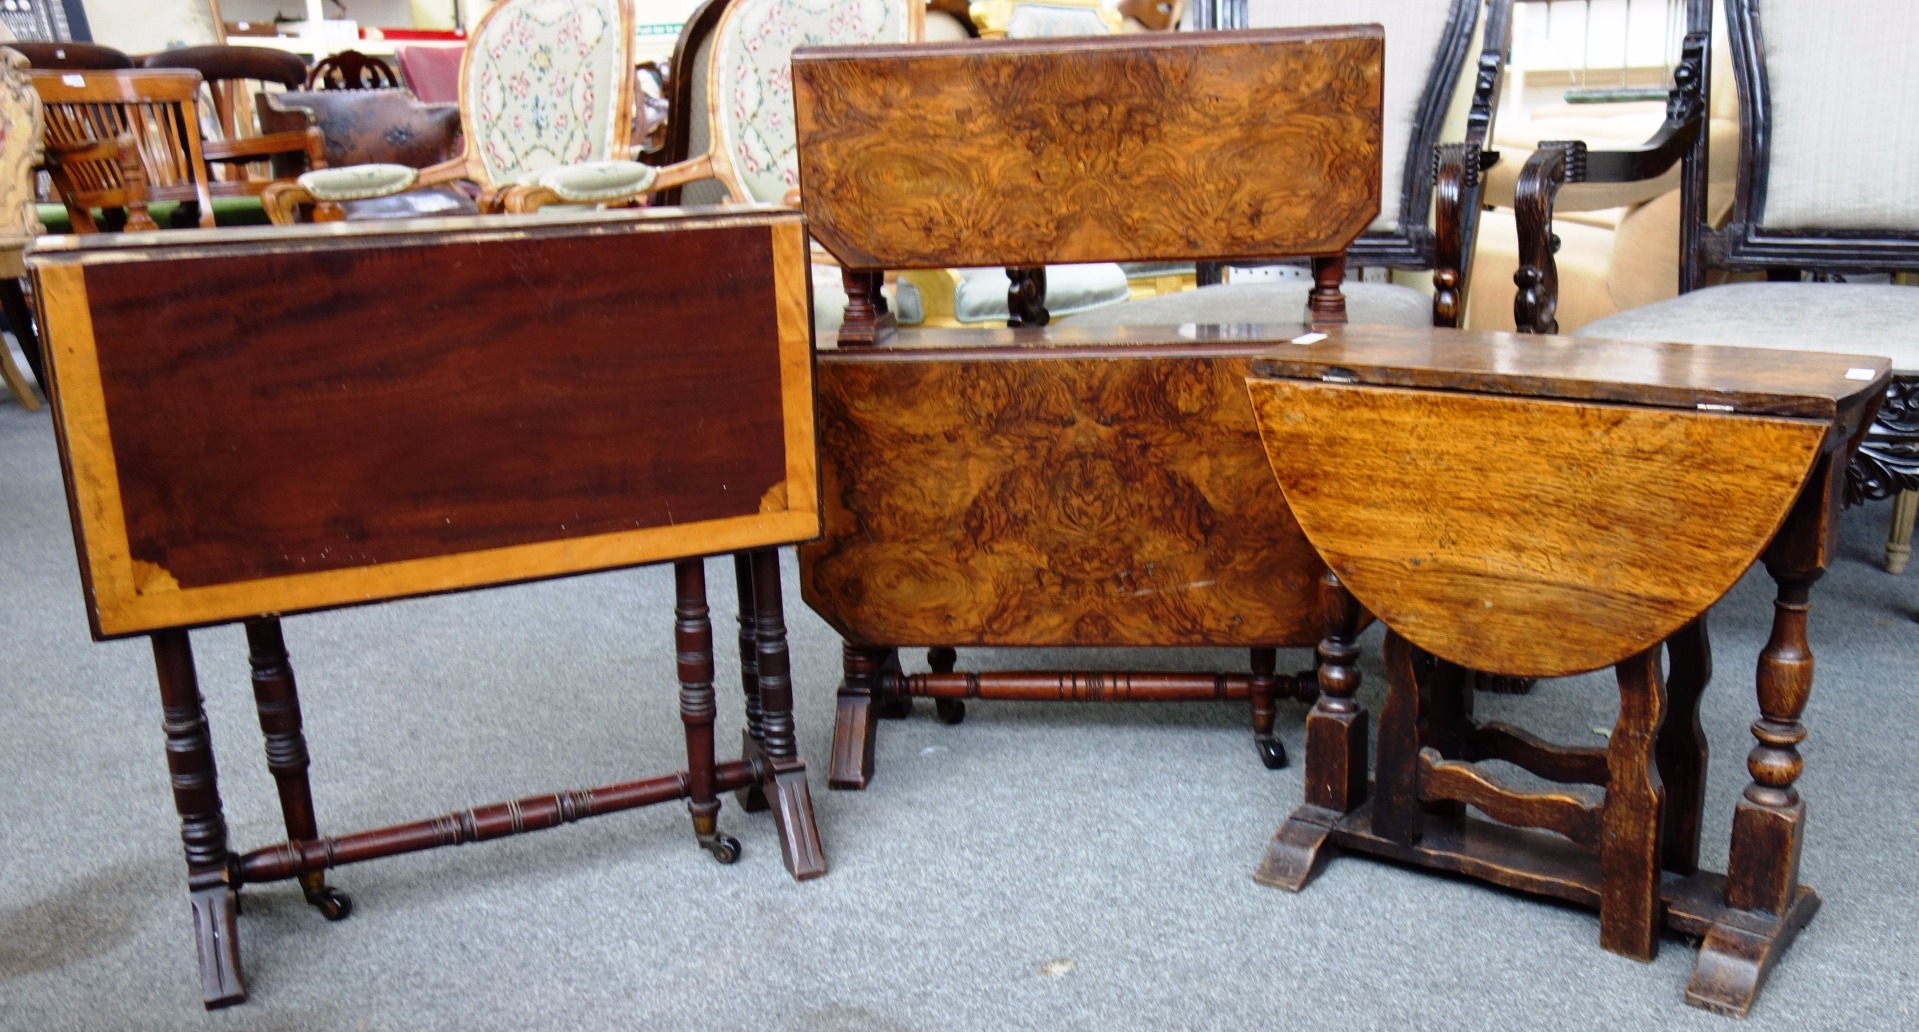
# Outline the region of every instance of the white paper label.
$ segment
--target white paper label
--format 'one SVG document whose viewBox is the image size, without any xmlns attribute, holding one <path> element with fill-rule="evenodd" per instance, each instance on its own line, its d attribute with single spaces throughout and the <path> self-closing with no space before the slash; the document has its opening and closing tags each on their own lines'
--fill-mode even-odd
<svg viewBox="0 0 1919 1032">
<path fill-rule="evenodd" d="M 1875 378 L 1876 374 L 1874 370 L 1867 368 L 1850 368 L 1845 375 L 1847 379 L 1859 381 L 1869 381 Z"/>
<path fill-rule="evenodd" d="M 84 87 L 86 83 L 84 77 L 78 74 L 63 74 L 61 77 L 63 84 L 72 87 Z"/>
<path fill-rule="evenodd" d="M 1310 345 L 1327 339 L 1328 334 L 1316 332 L 1311 332 L 1292 339 L 1292 343 L 1300 345 Z"/>
</svg>

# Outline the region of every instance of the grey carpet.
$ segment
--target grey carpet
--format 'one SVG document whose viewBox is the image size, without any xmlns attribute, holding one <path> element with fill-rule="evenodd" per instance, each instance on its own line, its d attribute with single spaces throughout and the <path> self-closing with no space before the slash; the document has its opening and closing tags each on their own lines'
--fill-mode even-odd
<svg viewBox="0 0 1919 1032">
<path fill-rule="evenodd" d="M 287 883 L 247 889 L 239 935 L 252 1001 L 210 1016 L 201 1012 L 176 823 L 167 789 L 150 653 L 144 641 L 89 642 L 49 419 L 0 401 L 0 953 L 0 1027 L 26 1029 L 1098 1029 L 1735 1027 L 1681 1003 L 1694 954 L 1676 938 L 1644 966 L 1600 950 L 1593 914 L 1367 859 L 1339 858 L 1299 896 L 1256 886 L 1249 875 L 1275 825 L 1301 798 L 1299 768 L 1269 773 L 1257 764 L 1240 706 L 975 704 L 962 727 L 938 726 L 927 707 L 880 730 L 877 781 L 863 794 L 825 791 L 839 643 L 788 589 L 800 733 L 831 873 L 801 886 L 784 874 L 769 817 L 726 807 L 721 822 L 746 848 L 737 866 L 719 867 L 697 849 L 677 803 L 518 838 L 347 867 L 330 875 L 358 904 L 348 922 L 324 923 Z M 288 619 L 286 631 L 302 689 L 322 829 L 345 831 L 543 791 L 657 774 L 683 766 L 671 648 L 671 574 L 654 568 Z M 1747 1028 L 1890 1028 L 1919 1026 L 1919 758 L 1912 719 L 1919 585 L 1877 569 L 1887 509 L 1878 505 L 1848 518 L 1841 561 L 1816 591 L 1812 638 L 1820 660 L 1802 786 L 1813 814 L 1802 874 L 1827 902 L 1775 975 Z M 1714 750 L 1704 859 L 1720 867 L 1754 714 L 1750 666 L 1765 637 L 1770 583 L 1748 575 L 1714 614 L 1717 678 L 1703 712 Z M 194 634 L 235 845 L 248 849 L 283 837 L 251 705 L 241 633 L 229 627 Z M 1565 739 L 1595 742 L 1616 708 L 1606 679 L 1587 677 L 1479 705 Z M 730 563 L 709 563 L 716 616 L 732 613 Z M 1375 631 L 1366 637 L 1364 698 L 1376 708 L 1381 684 Z M 1302 707 L 1286 704 L 1279 725 L 1297 760 Z M 738 740 L 739 711 L 730 692 L 721 705 L 722 741 Z M 962 653 L 962 662 L 1010 667 L 1034 656 Z M 1124 659 L 1171 666 L 1193 657 L 1150 653 Z"/>
</svg>

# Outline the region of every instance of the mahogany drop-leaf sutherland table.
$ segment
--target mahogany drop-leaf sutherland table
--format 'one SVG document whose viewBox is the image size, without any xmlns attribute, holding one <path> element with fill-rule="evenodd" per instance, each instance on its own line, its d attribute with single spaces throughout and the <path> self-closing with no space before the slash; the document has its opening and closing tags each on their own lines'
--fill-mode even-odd
<svg viewBox="0 0 1919 1032">
<path fill-rule="evenodd" d="M 549 828 L 588 816 L 686 798 L 699 843 L 727 863 L 739 844 L 717 830 L 718 792 L 736 791 L 747 809 L 773 808 L 788 869 L 797 880 L 825 873 L 802 762 L 796 752 L 776 547 L 816 537 L 819 529 L 805 229 L 798 212 L 758 210 L 583 213 L 555 218 L 500 217 L 49 239 L 32 260 L 48 345 L 58 435 L 94 637 L 150 636 L 157 665 L 168 767 L 182 827 L 204 1002 L 211 1008 L 245 999 L 236 939 L 236 891 L 244 884 L 298 878 L 308 900 L 338 920 L 350 903 L 321 873 L 339 864 Z M 678 674 L 688 769 L 646 780 L 534 796 L 371 831 L 322 838 L 314 813 L 300 712 L 279 622 L 281 614 L 667 561 L 675 563 Z M 187 628 L 244 621 L 268 763 L 277 783 L 289 841 L 243 854 L 230 850 Z M 748 720 L 739 761 L 715 763 L 713 661 L 703 556 L 732 553 L 742 586 L 740 635 Z"/>
<path fill-rule="evenodd" d="M 1368 785 L 1366 719 L 1349 672 L 1326 682 L 1306 728 L 1306 801 L 1277 832 L 1256 878 L 1297 891 L 1331 844 L 1599 908 L 1601 945 L 1639 960 L 1653 957 L 1662 927 L 1702 939 L 1687 1001 L 1723 1013 L 1746 1014 L 1772 965 L 1818 908 L 1818 895 L 1797 880 L 1807 810 L 1795 789 L 1813 661 L 1805 632 L 1809 590 L 1833 555 L 1845 467 L 1885 388 L 1889 364 L 1881 358 L 1361 326 L 1265 352 L 1248 381 L 1256 419 L 1277 479 L 1303 532 L 1353 597 L 1386 626 L 1387 695 L 1380 714 L 1375 772 Z M 1770 641 L 1759 656 L 1751 779 L 1734 813 L 1727 874 L 1698 869 L 1707 745 L 1698 721 L 1698 701 L 1710 675 L 1706 612 L 1756 560 L 1779 585 Z M 1473 722 L 1465 671 L 1541 679 L 1610 668 L 1617 673 L 1621 714 L 1605 748 L 1556 746 L 1510 724 Z M 1551 782 L 1603 789 L 1524 791 L 1479 761 L 1503 760 Z"/>
</svg>

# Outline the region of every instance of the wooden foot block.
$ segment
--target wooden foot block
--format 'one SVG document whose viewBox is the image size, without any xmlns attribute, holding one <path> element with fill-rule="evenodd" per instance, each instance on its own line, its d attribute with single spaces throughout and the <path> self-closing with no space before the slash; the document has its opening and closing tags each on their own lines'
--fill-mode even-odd
<svg viewBox="0 0 1919 1032">
<path fill-rule="evenodd" d="M 1342 816 L 1337 812 L 1313 806 L 1302 806 L 1294 812 L 1275 834 L 1254 876 L 1255 882 L 1293 892 L 1299 892 L 1316 873 L 1333 829 Z"/>
<path fill-rule="evenodd" d="M 1756 912 L 1729 909 L 1721 913 L 1704 938 L 1685 996 L 1687 1004 L 1728 1016 L 1743 1017 L 1749 1013 L 1770 972 L 1797 935 L 1818 911 L 1822 901 L 1812 889 L 1802 888 L 1783 918 Z"/>
<path fill-rule="evenodd" d="M 192 891 L 191 899 L 204 1007 L 211 1010 L 244 1002 L 247 997 L 239 961 L 236 920 L 237 902 L 234 890 L 224 885 Z"/>
<path fill-rule="evenodd" d="M 769 809 L 769 803 L 762 787 L 756 783 L 752 783 L 735 791 L 735 800 L 744 812 L 752 813 L 763 812 Z M 750 731 L 743 729 L 741 735 L 742 740 L 741 761 L 750 762 L 764 754 L 761 742 L 753 737 Z"/>
<path fill-rule="evenodd" d="M 1367 800 L 1368 788 L 1368 720 L 1365 712 L 1328 712 L 1323 708 L 1317 708 L 1308 715 L 1305 728 L 1305 792 L 1308 806 L 1344 812 L 1355 809 Z"/>
<path fill-rule="evenodd" d="M 791 763 L 776 768 L 770 780 L 772 811 L 780 837 L 783 857 L 787 868 L 797 882 L 823 876 L 827 868 L 818 834 L 804 764 Z"/>
<path fill-rule="evenodd" d="M 874 737 L 877 714 L 871 695 L 844 695 L 839 696 L 829 777 L 829 788 L 837 790 L 857 790 L 865 788 L 872 776 L 874 767 Z"/>
</svg>

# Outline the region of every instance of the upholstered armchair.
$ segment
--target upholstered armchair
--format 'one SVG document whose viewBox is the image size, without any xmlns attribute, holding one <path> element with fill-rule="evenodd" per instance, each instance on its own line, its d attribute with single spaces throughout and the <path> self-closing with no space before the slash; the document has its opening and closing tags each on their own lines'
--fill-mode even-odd
<svg viewBox="0 0 1919 1032">
<path fill-rule="evenodd" d="M 1660 176 L 1623 183 L 1592 182 L 1570 185 L 1556 196 L 1554 206 L 1558 284 L 1556 317 L 1564 333 L 1620 311 L 1676 296 L 1680 208 L 1680 168 L 1676 163 Z M 1548 105 L 1505 114 L 1495 129 L 1494 147 L 1502 158 L 1489 172 L 1465 326 L 1476 330 L 1514 330 L 1510 289 L 1518 264 L 1514 203 L 1518 176 L 1528 157 L 1545 141 L 1583 140 L 1591 150 L 1630 150 L 1655 134 L 1666 114 L 1663 100 L 1626 103 Z M 1709 53 L 1713 64 L 1704 131 L 1711 134 L 1706 214 L 1713 226 L 1723 225 L 1731 211 L 1739 157 L 1739 115 L 1730 56 L 1723 39 L 1715 39 Z M 1529 0 L 1543 14 L 1545 0 Z"/>
<path fill-rule="evenodd" d="M 459 105 L 422 103 L 404 88 L 330 88 L 261 94 L 257 116 L 264 131 L 317 128 L 324 136 L 327 164 L 332 167 L 372 164 L 396 164 L 424 170 L 459 158 L 461 134 Z M 399 194 L 344 202 L 340 206 L 347 220 L 476 213 L 475 201 L 454 182 L 434 187 L 417 188 Z M 278 173 L 288 178 L 297 177 L 305 168 L 288 168 Z"/>
<path fill-rule="evenodd" d="M 919 41 L 926 13 L 922 0 L 710 0 L 687 23 L 673 61 L 671 111 L 661 184 L 688 176 L 688 186 L 660 194 L 665 203 L 789 202 L 798 185 L 797 150 L 791 116 L 790 53 L 798 46 Z M 908 281 L 895 296 L 887 316 L 911 324 L 931 322 L 1004 325 L 1009 319 L 1008 280 L 1003 270 L 991 268 L 948 273 L 936 270 L 925 276 L 923 291 Z M 1114 265 L 1057 270 L 1048 288 L 1047 303 L 1059 311 L 1081 311 L 1129 297 L 1127 279 Z M 814 275 L 816 335 L 831 341 L 838 333 L 847 297 L 837 269 L 823 264 Z"/>
<path fill-rule="evenodd" d="M 1576 183 L 1627 183 L 1655 178 L 1681 165 L 1678 297 L 1615 314 L 1579 328 L 1577 336 L 1885 355 L 1896 373 L 1879 414 L 1847 472 L 1846 497 L 1854 502 L 1904 493 L 1888 548 L 1888 569 L 1903 570 L 1909 549 L 1919 460 L 1919 291 L 1906 286 L 1845 281 L 1851 276 L 1919 271 L 1919 202 L 1910 187 L 1919 147 L 1919 78 L 1913 77 L 1906 45 L 1919 31 L 1919 7 L 1891 0 L 1724 0 L 1743 137 L 1731 219 L 1716 229 L 1706 205 L 1714 139 L 1702 130 L 1710 87 L 1707 50 L 1712 0 L 1688 0 L 1689 35 L 1664 126 L 1644 147 L 1626 151 L 1599 151 L 1575 140 L 1544 147 L 1529 158 L 1519 178 L 1517 203 L 1520 261 L 1514 317 L 1522 330 L 1554 332 L 1558 282 L 1551 221 L 1559 187 Z M 1766 281 L 1707 284 L 1715 272 L 1763 273 Z"/>
<path fill-rule="evenodd" d="M 395 195 L 418 188 L 464 180 L 478 184 L 481 210 L 500 210 L 504 192 L 515 187 L 531 187 L 545 203 L 600 204 L 631 201 L 655 187 L 660 170 L 631 158 L 630 130 L 633 106 L 633 17 L 629 0 L 503 0 L 488 11 L 469 38 L 461 68 L 461 115 L 465 144 L 461 157 L 420 170 L 396 163 L 362 164 L 314 172 L 269 191 L 264 202 L 275 223 L 291 223 L 318 207 L 317 219 L 339 218 L 341 203 Z"/>
<path fill-rule="evenodd" d="M 46 384 L 33 319 L 20 282 L 25 273 L 23 257 L 27 245 L 42 230 L 35 205 L 34 171 L 43 158 L 44 114 L 40 98 L 26 75 L 27 59 L 7 46 L 0 46 L 0 125 L 6 128 L 0 135 L 0 306 L 43 390 Z M 40 404 L 5 345 L 0 340 L 0 381 L 24 409 L 36 411 Z"/>
<path fill-rule="evenodd" d="M 1352 321 L 1418 326 L 1459 325 L 1477 227 L 1483 178 L 1504 59 L 1510 40 L 1511 0 L 1489 0 L 1482 6 L 1479 0 L 1245 0 L 1237 21 L 1256 27 L 1292 27 L 1359 22 L 1380 22 L 1387 33 L 1382 149 L 1382 210 L 1346 255 L 1355 267 L 1432 271 L 1434 292 L 1391 282 L 1356 281 L 1345 284 L 1347 310 Z M 1093 327 L 1299 321 L 1306 316 L 1312 281 L 1301 272 L 1297 278 L 1229 283 L 1132 301 L 1059 320 L 1064 326 Z M 1441 130 L 1463 76 L 1472 89 L 1462 140 L 1441 144 Z"/>
<path fill-rule="evenodd" d="M 970 14 L 982 39 L 1009 38 L 1030 38 L 1112 34 L 1121 31 L 1122 19 L 1117 11 L 1108 9 L 1097 0 L 976 0 L 970 6 Z"/>
</svg>

